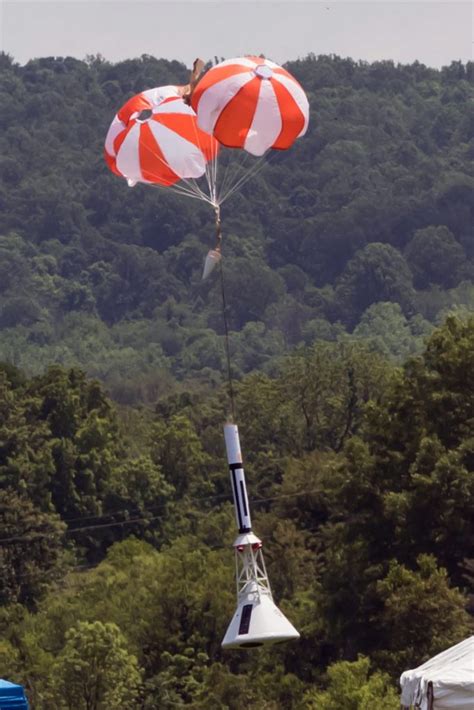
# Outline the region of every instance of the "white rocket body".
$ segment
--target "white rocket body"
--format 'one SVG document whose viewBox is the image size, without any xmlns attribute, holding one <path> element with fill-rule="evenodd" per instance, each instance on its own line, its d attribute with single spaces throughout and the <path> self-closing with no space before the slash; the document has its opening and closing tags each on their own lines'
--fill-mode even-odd
<svg viewBox="0 0 474 710">
<path fill-rule="evenodd" d="M 224 432 L 238 528 L 239 534 L 234 543 L 236 566 L 237 598 L 237 608 L 221 644 L 224 649 L 237 649 L 250 648 L 279 643 L 298 638 L 299 634 L 274 603 L 262 553 L 262 541 L 252 533 L 249 507 L 237 425 L 225 424 Z"/>
<path fill-rule="evenodd" d="M 241 535 L 251 531 L 251 523 L 249 507 L 240 444 L 237 425 L 227 423 L 224 427 L 224 434 L 231 481 L 233 494 L 237 525 Z"/>
</svg>

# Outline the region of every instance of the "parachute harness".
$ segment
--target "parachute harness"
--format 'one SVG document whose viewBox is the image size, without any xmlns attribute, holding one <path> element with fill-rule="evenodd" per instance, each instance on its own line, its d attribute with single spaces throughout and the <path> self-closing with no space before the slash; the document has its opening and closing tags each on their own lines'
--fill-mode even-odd
<svg viewBox="0 0 474 710">
<path fill-rule="evenodd" d="M 230 347 L 229 332 L 227 316 L 227 309 L 225 291 L 225 285 L 222 261 L 222 258 L 219 263 L 222 301 L 222 309 L 224 326 L 226 358 L 227 364 L 228 390 L 231 408 L 232 421 L 235 421 L 235 405 L 233 384 L 231 364 Z M 220 205 L 216 204 L 215 209 L 216 239 L 216 245 L 215 250 L 221 254 L 222 235 L 220 211 Z"/>
</svg>

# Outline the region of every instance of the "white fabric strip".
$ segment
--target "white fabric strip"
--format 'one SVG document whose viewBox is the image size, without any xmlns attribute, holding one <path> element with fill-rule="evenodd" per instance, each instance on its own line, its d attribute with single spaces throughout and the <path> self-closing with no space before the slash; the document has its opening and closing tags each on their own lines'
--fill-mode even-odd
<svg viewBox="0 0 474 710">
<path fill-rule="evenodd" d="M 116 164 L 119 171 L 123 176 L 131 180 L 149 182 L 144 180 L 141 172 L 139 160 L 139 148 L 140 124 L 135 124 L 129 131 L 122 144 L 116 158 Z"/>
<path fill-rule="evenodd" d="M 188 115 L 194 117 L 195 117 L 194 111 L 191 107 L 187 105 L 181 100 L 175 100 L 171 101 L 167 101 L 157 106 L 153 109 L 153 114 L 172 114 L 172 113 Z"/>
<path fill-rule="evenodd" d="M 231 76 L 216 83 L 204 91 L 199 101 L 197 108 L 197 118 L 199 127 L 207 133 L 212 133 L 221 112 L 225 107 L 245 84 L 255 78 L 254 73 L 249 71 L 236 75 Z"/>
<path fill-rule="evenodd" d="M 109 155 L 114 157 L 116 154 L 114 147 L 114 142 L 116 138 L 125 128 L 125 124 L 116 116 L 115 117 L 111 124 L 106 137 L 105 146 L 105 150 Z"/>
<path fill-rule="evenodd" d="M 174 85 L 166 85 L 168 86 L 159 87 L 147 90 L 142 92 L 142 95 L 145 97 L 155 106 L 159 105 L 161 102 L 167 98 L 174 97 L 180 97 L 177 87 Z"/>
<path fill-rule="evenodd" d="M 261 83 L 259 97 L 253 120 L 244 145 L 245 150 L 256 156 L 261 156 L 269 149 L 279 136 L 282 128 L 282 121 L 277 99 L 270 80 L 262 80 Z"/>
<path fill-rule="evenodd" d="M 180 178 L 198 178 L 204 174 L 206 166 L 206 162 L 203 154 L 197 146 L 170 129 L 155 121 L 150 121 L 148 124 L 154 137 L 162 152 L 166 163 Z"/>
<path fill-rule="evenodd" d="M 299 84 L 298 84 L 287 76 L 274 73 L 273 78 L 285 87 L 289 92 L 297 105 L 301 111 L 304 118 L 304 125 L 301 131 L 298 135 L 298 137 L 303 136 L 307 130 L 309 119 L 309 104 L 305 93 Z"/>
</svg>

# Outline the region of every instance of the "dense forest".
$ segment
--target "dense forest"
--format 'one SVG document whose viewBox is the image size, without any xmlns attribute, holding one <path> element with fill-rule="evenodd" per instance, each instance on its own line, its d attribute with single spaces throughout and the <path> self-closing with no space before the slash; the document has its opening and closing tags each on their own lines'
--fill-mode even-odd
<svg viewBox="0 0 474 710">
<path fill-rule="evenodd" d="M 275 601 L 301 633 L 299 642 L 248 652 L 223 652 L 220 644 L 235 607 L 233 551 L 235 524 L 221 429 L 228 412 L 220 283 L 215 274 L 201 282 L 203 258 L 213 243 L 213 215 L 208 206 L 147 185 L 130 188 L 107 170 L 102 158 L 103 139 L 116 110 L 129 96 L 151 86 L 187 82 L 186 66 L 147 56 L 113 65 L 99 57 L 37 59 L 22 66 L 0 53 L 0 271 L 0 676 L 24 684 L 34 710 L 166 710 L 185 706 L 199 710 L 371 710 L 398 710 L 398 674 L 472 633 L 474 606 L 474 301 L 473 177 L 472 64 L 455 63 L 438 71 L 420 64 L 364 63 L 332 56 L 309 57 L 287 65 L 309 93 L 312 114 L 309 132 L 291 150 L 279 153 L 223 207 L 224 265 L 236 407 L 256 533 L 262 538 Z"/>
<path fill-rule="evenodd" d="M 411 357 L 401 369 L 359 343 L 319 343 L 286 358 L 277 377 L 258 372 L 245 376 L 235 388 L 256 530 L 264 541 L 269 575 L 277 601 L 302 633 L 299 642 L 252 652 L 223 652 L 219 646 L 235 605 L 232 552 L 235 524 L 221 434 L 226 400 L 223 392 L 183 392 L 160 400 L 155 409 L 117 409 L 99 384 L 78 370 L 55 367 L 31 379 L 7 364 L 0 370 L 1 402 L 0 455 L 0 563 L 0 673 L 26 684 L 34 708 L 78 710 L 132 708 L 283 708 L 337 710 L 398 709 L 396 681 L 399 673 L 466 636 L 472 628 L 474 512 L 474 323 L 451 317 L 429 337 L 422 355 Z"/>
<path fill-rule="evenodd" d="M 307 91 L 311 107 L 309 132 L 291 150 L 273 153 L 264 169 L 223 205 L 225 272 L 234 374 L 237 378 L 256 369 L 271 373 L 280 358 L 298 346 L 350 337 L 372 342 L 372 348 L 399 361 L 421 350 L 423 338 L 453 310 L 468 311 L 474 309 L 474 240 L 472 234 L 473 178 L 472 64 L 455 63 L 439 71 L 418 63 L 397 67 L 390 61 L 368 64 L 331 56 L 310 57 L 287 65 Z M 0 145 L 0 327 L 2 331 L 0 358 L 36 375 L 51 363 L 81 367 L 104 382 L 115 400 L 128 404 L 152 403 L 185 380 L 204 386 L 220 384 L 224 358 L 223 329 L 218 278 L 200 281 L 204 255 L 214 243 L 213 211 L 206 204 L 142 184 L 132 189 L 108 171 L 101 154 L 109 123 L 123 102 L 134 93 L 157 85 L 188 81 L 185 65 L 146 56 L 114 65 L 96 56 L 83 62 L 72 58 L 42 58 L 20 67 L 6 54 L 0 55 L 0 100 L 2 107 Z"/>
</svg>

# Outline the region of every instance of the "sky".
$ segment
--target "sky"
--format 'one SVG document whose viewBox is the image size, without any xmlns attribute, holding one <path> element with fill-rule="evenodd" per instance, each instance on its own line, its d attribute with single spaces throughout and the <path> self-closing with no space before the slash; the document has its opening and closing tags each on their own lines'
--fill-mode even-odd
<svg viewBox="0 0 474 710">
<path fill-rule="evenodd" d="M 402 63 L 410 63 L 416 60 L 433 67 L 440 67 L 454 60 L 471 60 L 474 43 L 472 2 L 417 0 L 399 2 L 391 0 L 287 0 L 281 3 L 270 0 L 176 0 L 170 1 L 66 0 L 0 0 L 0 48 L 22 64 L 32 58 L 46 56 L 71 56 L 82 59 L 91 54 L 100 54 L 112 62 L 147 54 L 160 58 L 176 59 L 190 66 L 198 55 L 205 60 L 261 53 L 279 63 L 304 57 L 309 53 L 330 54 L 370 61 L 389 59 Z"/>
</svg>

